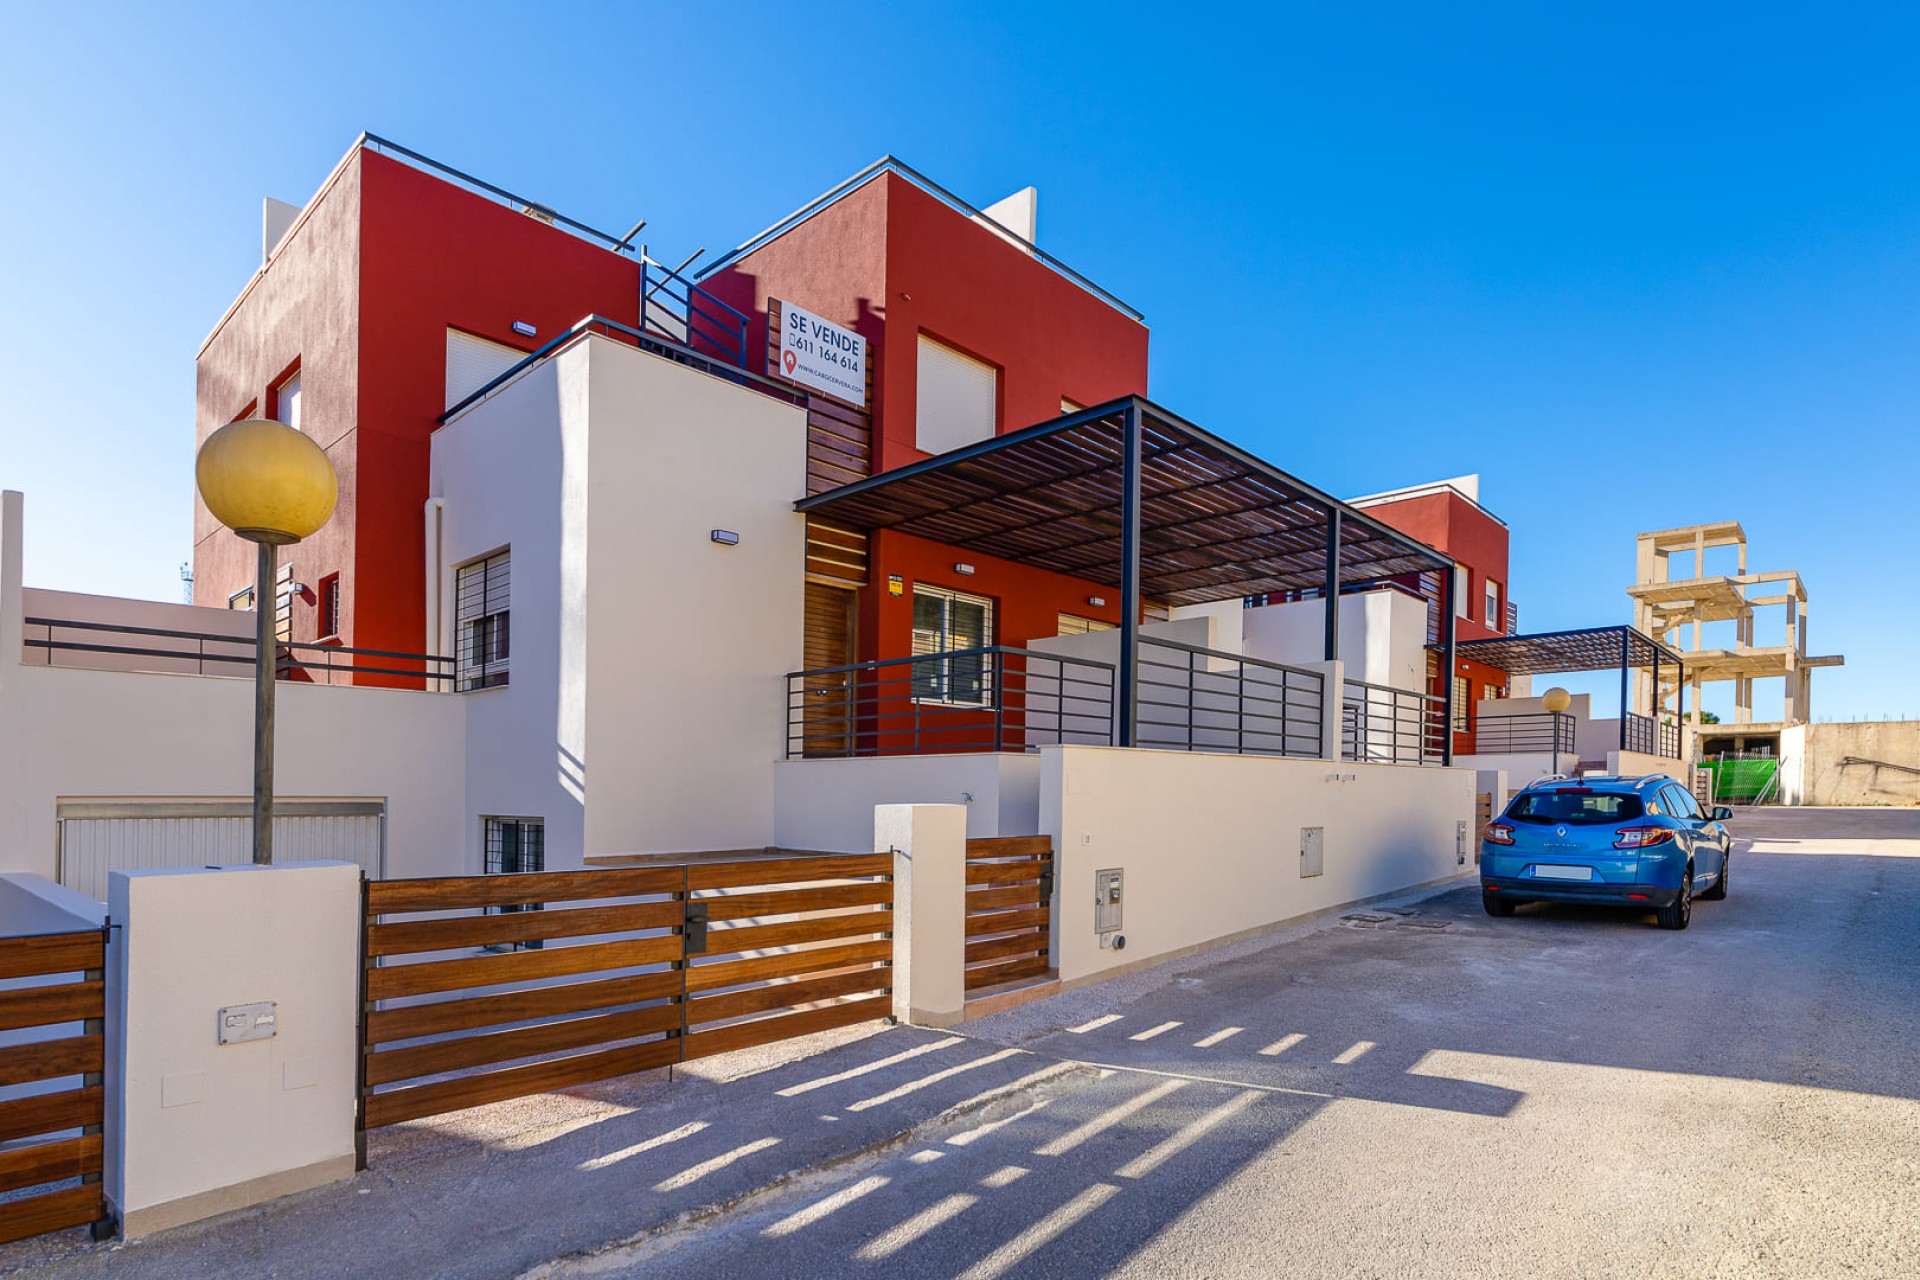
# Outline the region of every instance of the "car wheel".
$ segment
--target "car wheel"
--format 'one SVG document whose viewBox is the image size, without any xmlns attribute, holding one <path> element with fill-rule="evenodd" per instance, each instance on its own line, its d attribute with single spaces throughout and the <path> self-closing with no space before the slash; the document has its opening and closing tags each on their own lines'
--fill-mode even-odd
<svg viewBox="0 0 1920 1280">
<path fill-rule="evenodd" d="M 1730 857 L 1723 852 L 1722 867 L 1712 888 L 1702 893 L 1701 898 L 1709 900 L 1722 900 L 1727 898 Z"/>
<path fill-rule="evenodd" d="M 1662 929 L 1685 930 L 1690 922 L 1692 902 L 1693 865 L 1689 864 L 1685 870 L 1680 890 L 1672 906 L 1657 909 L 1657 922 Z"/>
<path fill-rule="evenodd" d="M 1487 915 L 1495 917 L 1509 917 L 1514 914 L 1516 903 L 1500 896 L 1483 891 L 1482 897 L 1483 907 Z"/>
</svg>

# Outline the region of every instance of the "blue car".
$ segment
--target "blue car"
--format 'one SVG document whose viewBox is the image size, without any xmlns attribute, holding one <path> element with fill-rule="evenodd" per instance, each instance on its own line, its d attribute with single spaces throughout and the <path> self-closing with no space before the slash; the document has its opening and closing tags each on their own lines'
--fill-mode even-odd
<svg viewBox="0 0 1920 1280">
<path fill-rule="evenodd" d="M 1694 896 L 1721 900 L 1727 895 L 1730 837 L 1724 824 L 1732 810 L 1719 806 L 1706 813 L 1686 789 L 1665 774 L 1643 777 L 1548 778 L 1531 784 L 1515 795 L 1501 816 L 1486 828 L 1480 858 L 1483 905 L 1489 916 L 1506 917 L 1524 902 L 1600 903 L 1654 911 L 1661 927 L 1678 930 L 1689 926 Z"/>
</svg>

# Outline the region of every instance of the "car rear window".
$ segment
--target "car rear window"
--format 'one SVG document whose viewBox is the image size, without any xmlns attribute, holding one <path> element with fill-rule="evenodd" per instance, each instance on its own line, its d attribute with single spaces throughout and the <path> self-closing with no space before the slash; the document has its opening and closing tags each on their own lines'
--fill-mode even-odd
<svg viewBox="0 0 1920 1280">
<path fill-rule="evenodd" d="M 1616 793 L 1582 793 L 1558 791 L 1527 792 L 1517 797 L 1507 815 L 1512 820 L 1536 824 L 1600 825 L 1616 823 L 1642 817 L 1643 807 L 1639 796 Z"/>
</svg>

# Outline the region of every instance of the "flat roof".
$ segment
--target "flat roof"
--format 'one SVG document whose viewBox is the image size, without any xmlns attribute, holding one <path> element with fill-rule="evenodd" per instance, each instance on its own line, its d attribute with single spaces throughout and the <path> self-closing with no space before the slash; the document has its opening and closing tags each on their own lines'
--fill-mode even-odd
<svg viewBox="0 0 1920 1280">
<path fill-rule="evenodd" d="M 1624 625 L 1524 635 L 1515 635 L 1455 643 L 1456 656 L 1485 664 L 1517 676 L 1620 669 L 1623 665 L 1634 668 L 1651 668 L 1657 655 L 1663 664 L 1683 665 L 1688 658 L 1633 627 Z"/>
<path fill-rule="evenodd" d="M 1142 398 L 1128 396 L 800 500 L 795 509 L 860 531 L 892 530 L 1119 589 L 1123 578 L 1122 535 L 1123 462 L 1126 415 L 1137 408 L 1141 421 L 1141 587 L 1142 595 L 1177 607 L 1326 585 L 1328 535 L 1333 512 L 1340 514 L 1339 579 L 1343 586 L 1451 567 L 1451 558 Z"/>
</svg>

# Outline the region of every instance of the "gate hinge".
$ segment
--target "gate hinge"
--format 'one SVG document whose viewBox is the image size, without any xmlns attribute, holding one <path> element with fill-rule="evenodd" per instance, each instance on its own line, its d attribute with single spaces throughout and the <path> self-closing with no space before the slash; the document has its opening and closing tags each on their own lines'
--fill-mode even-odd
<svg viewBox="0 0 1920 1280">
<path fill-rule="evenodd" d="M 685 914 L 683 931 L 684 937 L 683 951 L 687 954 L 704 953 L 707 949 L 709 907 L 707 902 L 688 899 L 685 904 Z"/>
</svg>

